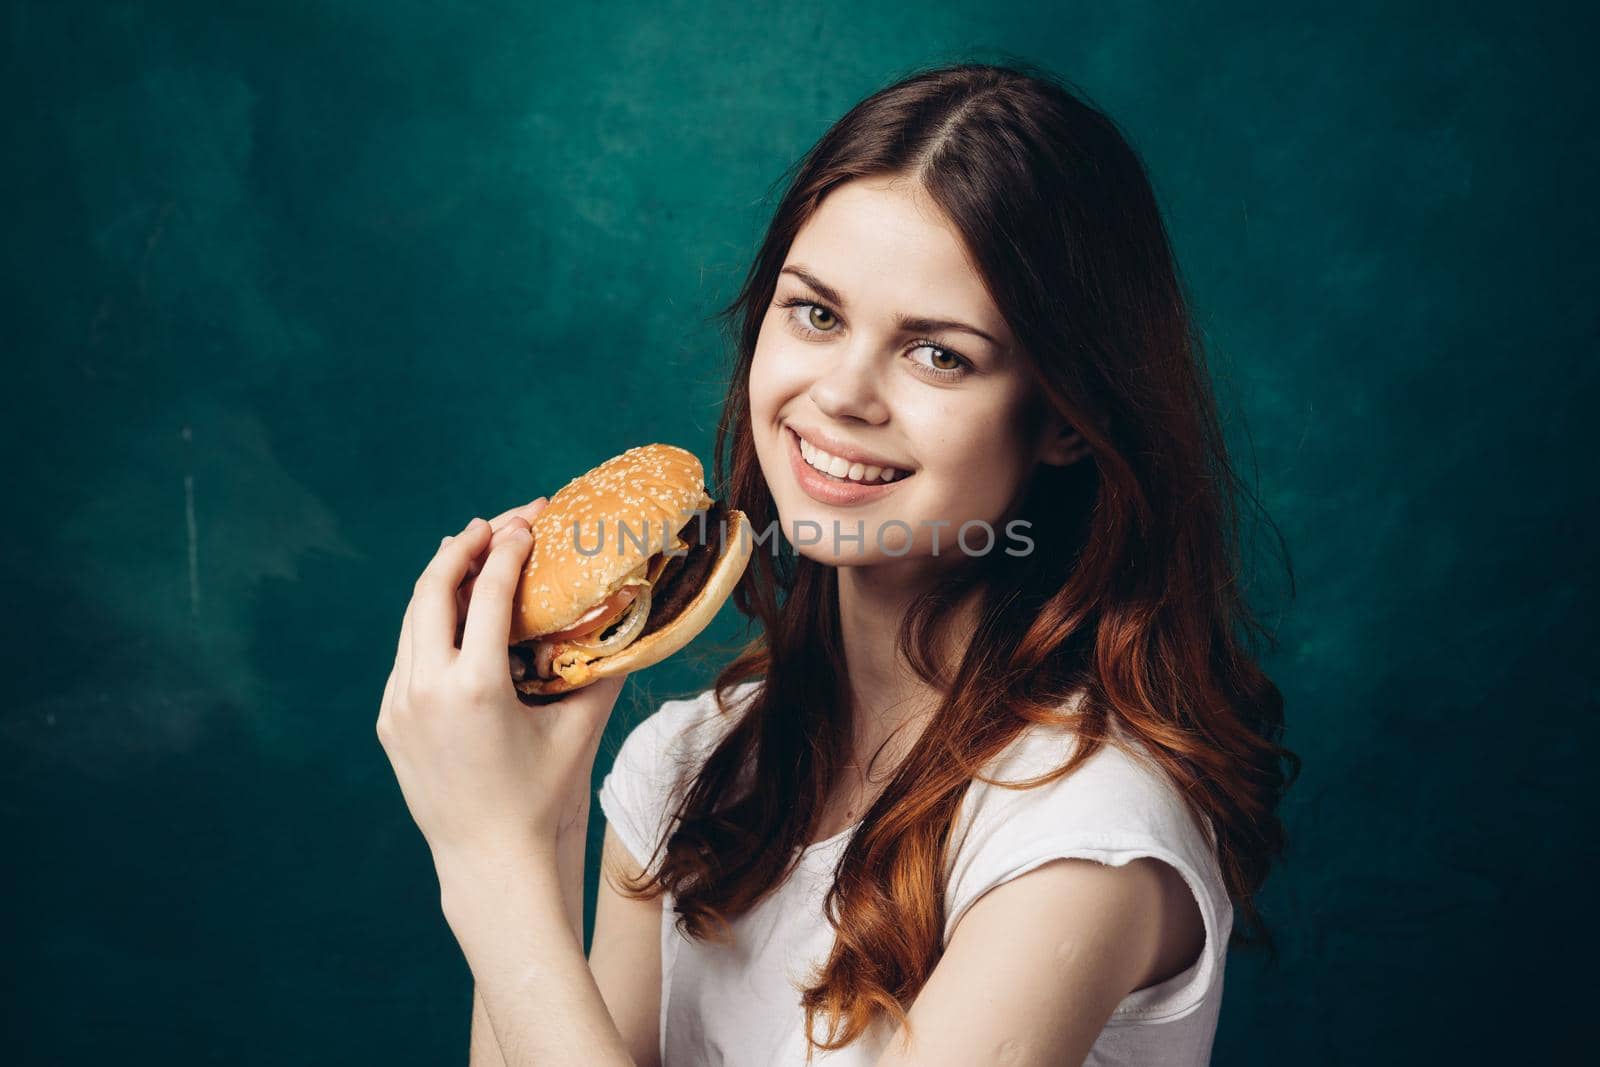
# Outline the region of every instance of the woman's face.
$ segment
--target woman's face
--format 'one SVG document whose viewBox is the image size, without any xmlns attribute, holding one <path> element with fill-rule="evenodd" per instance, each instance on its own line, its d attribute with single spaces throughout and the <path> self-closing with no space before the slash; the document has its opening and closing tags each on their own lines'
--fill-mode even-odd
<svg viewBox="0 0 1600 1067">
<path fill-rule="evenodd" d="M 831 192 L 793 241 L 760 330 L 748 385 L 757 458 L 775 500 L 782 531 L 804 556 L 843 567 L 883 563 L 1025 548 L 1004 529 L 1003 513 L 1036 461 L 1063 458 L 1054 422 L 1030 439 L 1024 425 L 1029 391 L 1022 356 L 955 232 L 925 193 L 902 177 L 855 180 Z M 831 472 L 815 470 L 807 456 Z"/>
</svg>

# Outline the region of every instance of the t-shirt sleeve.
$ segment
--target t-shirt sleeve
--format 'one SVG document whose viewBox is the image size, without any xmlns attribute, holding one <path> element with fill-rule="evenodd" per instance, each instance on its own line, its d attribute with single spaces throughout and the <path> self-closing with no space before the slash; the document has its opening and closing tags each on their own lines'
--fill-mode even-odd
<svg viewBox="0 0 1600 1067">
<path fill-rule="evenodd" d="M 689 782 L 734 719 L 733 712 L 725 715 L 718 710 L 713 690 L 706 690 L 694 698 L 664 701 L 658 709 L 629 730 L 598 790 L 598 801 L 605 819 L 640 867 L 648 867 L 658 844 L 669 836 L 674 824 L 673 815 Z M 737 700 L 755 683 L 746 683 L 734 691 Z"/>
<path fill-rule="evenodd" d="M 1157 1021 L 1179 1018 L 1194 1011 L 1221 974 L 1232 925 L 1232 907 L 1220 875 L 1209 827 L 1196 821 L 1169 778 L 1158 768 L 1107 744 L 1066 777 L 1029 789 L 1009 789 L 974 780 L 963 803 L 946 893 L 945 945 L 965 912 L 989 890 L 1057 858 L 1080 858 L 1119 867 L 1144 856 L 1166 862 L 1178 871 L 1196 899 L 1205 927 L 1206 943 L 1194 965 L 1170 979 L 1125 997 L 1110 1021 Z M 1070 742 L 1024 736 L 1020 745 L 986 773 L 1002 781 L 1028 780 L 1064 764 L 1071 751 Z"/>
</svg>

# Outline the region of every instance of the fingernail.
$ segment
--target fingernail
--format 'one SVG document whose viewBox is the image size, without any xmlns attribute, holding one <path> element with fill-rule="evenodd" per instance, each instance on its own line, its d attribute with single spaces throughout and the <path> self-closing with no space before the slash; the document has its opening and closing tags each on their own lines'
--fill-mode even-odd
<svg viewBox="0 0 1600 1067">
<path fill-rule="evenodd" d="M 485 520 L 480 517 L 474 517 L 466 526 L 463 531 L 464 534 L 475 532 L 480 525 L 487 526 L 488 524 Z"/>
<path fill-rule="evenodd" d="M 441 539 L 440 546 L 441 548 L 448 543 L 453 539 L 452 535 L 446 535 Z"/>
</svg>

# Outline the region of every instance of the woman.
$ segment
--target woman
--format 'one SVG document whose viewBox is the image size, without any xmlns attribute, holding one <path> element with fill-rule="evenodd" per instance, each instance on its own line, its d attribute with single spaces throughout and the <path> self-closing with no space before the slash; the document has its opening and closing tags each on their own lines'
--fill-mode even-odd
<svg viewBox="0 0 1600 1067">
<path fill-rule="evenodd" d="M 582 957 L 582 871 L 592 765 L 620 683 L 601 682 L 529 715 L 508 683 L 504 647 L 510 595 L 541 501 L 447 540 L 416 585 L 377 729 L 436 860 L 444 909 L 476 977 L 473 1063 L 1203 1064 L 1210 1058 L 1229 940 L 1266 940 L 1252 901 L 1285 838 L 1274 810 L 1299 761 L 1281 745 L 1282 698 L 1244 646 L 1260 629 L 1240 596 L 1236 491 L 1195 332 L 1149 181 L 1110 120 L 1034 68 L 961 65 L 917 74 L 861 102 L 800 161 L 740 295 L 722 314 L 735 328 L 736 358 L 715 450 L 718 489 L 762 531 L 777 523 L 793 552 L 758 551 L 734 599 L 761 632 L 699 697 L 667 702 L 630 733 L 598 795 L 608 823 L 592 953 Z"/>
</svg>

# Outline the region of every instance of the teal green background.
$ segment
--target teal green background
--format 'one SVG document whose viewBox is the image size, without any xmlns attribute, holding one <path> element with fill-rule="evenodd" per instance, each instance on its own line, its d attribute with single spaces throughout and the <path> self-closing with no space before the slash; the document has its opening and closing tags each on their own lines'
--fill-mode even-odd
<svg viewBox="0 0 1600 1067">
<path fill-rule="evenodd" d="M 9 618 L 0 758 L 6 855 L 7 1059 L 10 1063 L 465 1063 L 471 976 L 439 912 L 432 866 L 372 730 L 410 582 L 444 533 L 532 497 L 630 444 L 665 439 L 709 455 L 726 353 L 705 317 L 736 291 L 784 169 L 856 100 L 919 64 L 1020 55 L 1069 77 L 1121 122 L 1148 161 L 1208 336 L 1237 461 L 1290 542 L 1299 597 L 1264 577 L 1254 589 L 1283 642 L 1266 664 L 1288 697 L 1289 740 L 1307 766 L 1285 809 L 1294 851 L 1262 900 L 1283 945 L 1278 965 L 1234 953 L 1214 1058 L 1220 1064 L 1548 1062 L 1583 1024 L 1595 940 L 1576 872 L 1596 858 L 1586 763 L 1596 738 L 1594 483 L 1596 101 L 1587 63 L 1595 19 L 1574 5 L 1216 3 L 917 5 L 390 3 L 8 3 L 3 18 L 6 418 Z M 596 785 L 623 734 L 661 699 L 709 684 L 714 649 L 634 677 L 608 731 Z M 730 611 L 708 641 L 738 636 Z"/>
</svg>

